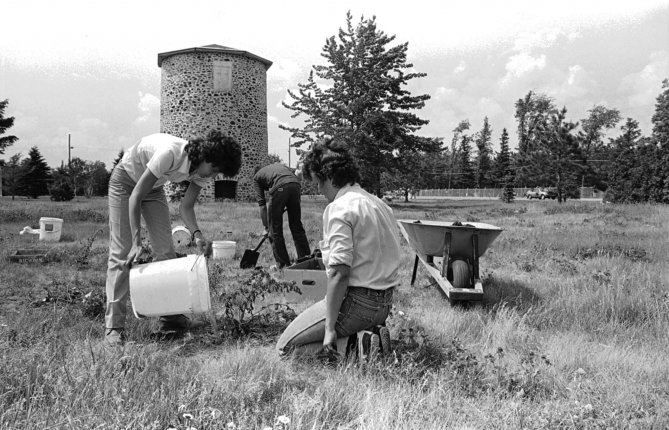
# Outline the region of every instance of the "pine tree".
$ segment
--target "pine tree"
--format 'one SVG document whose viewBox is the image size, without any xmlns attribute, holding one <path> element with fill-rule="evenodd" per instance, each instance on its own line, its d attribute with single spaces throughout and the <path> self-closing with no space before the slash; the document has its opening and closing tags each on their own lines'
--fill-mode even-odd
<svg viewBox="0 0 669 430">
<path fill-rule="evenodd" d="M 577 125 L 566 120 L 567 108 L 563 107 L 560 111 L 553 113 L 550 118 L 546 130 L 542 135 L 539 146 L 536 152 L 537 158 L 541 163 L 543 174 L 557 187 L 557 199 L 560 203 L 566 200 L 568 194 L 575 194 L 578 186 L 577 182 L 586 169 L 586 162 L 579 145 L 579 141 L 574 132 Z"/>
<path fill-rule="evenodd" d="M 475 173 L 474 166 L 471 159 L 471 154 L 472 150 L 471 145 L 471 136 L 462 135 L 459 150 L 458 164 L 459 170 L 459 175 L 457 185 L 460 188 L 475 188 Z"/>
<path fill-rule="evenodd" d="M 23 188 L 25 195 L 36 198 L 42 195 L 47 195 L 49 191 L 48 186 L 50 178 L 50 169 L 43 158 L 39 150 L 35 145 L 29 151 L 28 157 L 25 161 L 25 174 Z"/>
<path fill-rule="evenodd" d="M 627 118 L 626 122 L 621 126 L 622 134 L 611 143 L 613 147 L 611 153 L 612 158 L 609 171 L 608 180 L 609 186 L 607 190 L 606 199 L 613 202 L 632 203 L 641 202 L 645 200 L 643 193 L 643 185 L 639 180 L 639 164 L 637 158 L 636 149 L 640 142 L 641 138 L 641 132 L 637 122 L 631 118 Z"/>
<path fill-rule="evenodd" d="M 25 174 L 21 161 L 21 154 L 19 153 L 10 157 L 9 161 L 3 166 L 2 171 L 3 176 L 2 178 L 3 194 L 12 196 L 13 201 L 15 196 L 19 194 Z"/>
<path fill-rule="evenodd" d="M 509 139 L 507 130 L 504 127 L 500 140 L 500 152 L 497 158 L 497 171 L 499 175 L 500 182 L 502 185 L 503 191 L 500 199 L 506 203 L 510 203 L 515 199 L 514 186 L 514 172 L 512 167 L 508 141 Z"/>
<path fill-rule="evenodd" d="M 414 134 L 429 121 L 420 118 L 413 112 L 424 107 L 429 94 L 414 96 L 405 88 L 412 79 L 426 76 L 426 74 L 411 72 L 413 65 L 407 62 L 408 43 L 390 47 L 396 36 L 389 36 L 377 28 L 376 18 L 361 19 L 357 26 L 353 27 L 351 14 L 347 13 L 345 29 L 340 29 L 337 36 L 328 38 L 321 54 L 329 64 L 314 66 L 305 84 L 298 84 L 299 92 L 288 91 L 294 103 L 282 105 L 293 112 L 292 117 L 303 116 L 304 127 L 280 127 L 291 132 L 295 147 L 311 143 L 326 135 L 336 137 L 348 142 L 361 167 L 361 185 L 379 195 L 381 173 L 395 168 L 405 154 L 419 151 L 434 152 L 438 150 L 433 139 L 420 138 Z M 317 79 L 326 83 L 328 88 L 321 88 Z"/>
<path fill-rule="evenodd" d="M 18 140 L 18 137 L 12 135 L 4 136 L 5 132 L 14 125 L 14 117 L 5 118 L 4 113 L 5 109 L 9 102 L 6 98 L 4 101 L 0 101 L 0 155 L 4 154 L 5 149 L 10 146 Z"/>
<path fill-rule="evenodd" d="M 669 203 L 669 80 L 665 79 L 662 84 L 663 92 L 657 97 L 656 108 L 652 118 L 653 125 L 652 138 L 657 151 L 657 155 L 653 163 L 654 167 L 653 172 L 654 172 L 651 184 L 650 197 L 653 201 L 664 203 Z"/>
<path fill-rule="evenodd" d="M 486 188 L 492 185 L 491 175 L 492 161 L 491 162 L 492 144 L 491 140 L 492 130 L 489 124 L 487 116 L 484 119 L 484 124 L 475 141 L 477 148 L 476 171 L 476 186 L 479 188 Z"/>
</svg>

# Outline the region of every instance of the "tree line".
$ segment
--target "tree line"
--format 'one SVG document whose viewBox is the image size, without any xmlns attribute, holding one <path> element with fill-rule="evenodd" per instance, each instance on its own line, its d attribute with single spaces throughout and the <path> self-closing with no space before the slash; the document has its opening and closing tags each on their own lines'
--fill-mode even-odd
<svg viewBox="0 0 669 430">
<path fill-rule="evenodd" d="M 59 201 L 71 200 L 76 196 L 106 196 L 111 171 L 106 170 L 105 162 L 97 161 L 87 161 L 77 157 L 71 159 L 69 163 L 56 168 L 50 168 L 44 159 L 37 146 L 33 146 L 25 158 L 19 153 L 12 156 L 7 160 L 0 160 L 0 168 L 2 172 L 2 190 L 4 196 L 26 196 L 34 198 L 48 194 L 52 200 Z M 4 112 L 9 100 L 0 101 L 0 156 L 12 144 L 18 140 L 16 136 L 4 134 L 14 125 L 14 117 L 5 117 Z M 115 160 L 114 165 L 119 161 L 123 154 L 122 150 Z"/>
<path fill-rule="evenodd" d="M 299 83 L 296 91 L 289 90 L 290 102 L 282 102 L 293 118 L 302 118 L 302 126 L 279 126 L 290 132 L 298 152 L 325 136 L 336 136 L 346 141 L 362 167 L 361 185 L 380 196 L 387 191 L 401 191 L 406 197 L 414 190 L 444 188 L 503 188 L 502 199 L 513 201 L 513 187 L 556 187 L 560 203 L 568 197 L 579 197 L 579 187 L 592 187 L 607 192 L 606 199 L 617 202 L 669 202 L 669 82 L 664 80 L 652 119 L 653 131 L 651 136 L 643 136 L 634 118 L 623 119 L 617 109 L 595 104 L 587 113 L 587 117 L 575 122 L 567 118 L 568 110 L 547 95 L 531 91 L 516 101 L 514 115 L 517 122 L 517 150 L 510 150 L 509 133 L 505 128 L 496 136 L 488 118 L 475 130 L 468 119 L 463 119 L 452 131 L 450 143 L 443 137 L 422 137 L 415 134 L 428 122 L 416 114 L 430 97 L 426 94 L 413 95 L 405 88 L 411 80 L 425 76 L 407 62 L 408 43 L 390 46 L 395 38 L 378 29 L 375 17 L 360 20 L 356 26 L 348 12 L 345 27 L 325 41 L 321 54 L 328 64 L 313 66 L 306 83 Z M 499 142 L 500 151 L 492 151 L 495 137 Z"/>
<path fill-rule="evenodd" d="M 321 54 L 327 64 L 313 66 L 305 83 L 297 83 L 297 90 L 287 90 L 292 102 L 282 102 L 293 118 L 302 119 L 301 126 L 280 125 L 282 129 L 289 131 L 298 155 L 322 137 L 331 136 L 345 140 L 361 166 L 361 186 L 380 196 L 386 191 L 401 191 L 405 197 L 419 189 L 456 188 L 503 188 L 503 201 L 512 202 L 514 187 L 555 187 L 560 203 L 568 197 L 579 197 L 579 187 L 591 187 L 606 192 L 606 199 L 615 202 L 650 202 L 669 203 L 669 80 L 665 79 L 656 101 L 651 136 L 644 136 L 635 118 L 622 118 L 618 109 L 594 105 L 580 121 L 569 120 L 567 108 L 548 96 L 531 90 L 515 102 L 516 149 L 512 151 L 508 132 L 505 128 L 497 134 L 487 118 L 475 129 L 468 119 L 462 119 L 453 130 L 449 141 L 444 137 L 427 137 L 416 134 L 429 122 L 416 114 L 430 97 L 426 94 L 414 95 L 406 88 L 410 81 L 427 76 L 407 61 L 408 43 L 391 46 L 395 39 L 378 28 L 375 17 L 366 20 L 363 16 L 355 26 L 350 11 L 346 17 L 346 26 L 327 39 Z M 38 195 L 46 191 L 70 186 L 77 195 L 104 195 L 109 175 L 102 163 L 73 159 L 72 164 L 50 171 L 35 146 L 24 160 L 16 155 L 3 164 L 3 181 L 11 194 Z M 13 123 L 13 118 L 4 118 L 5 101 L 0 104 L 0 154 L 18 138 L 3 134 Z M 493 139 L 498 139 L 500 151 L 493 151 Z M 314 192 L 306 182 L 304 192 Z"/>
</svg>

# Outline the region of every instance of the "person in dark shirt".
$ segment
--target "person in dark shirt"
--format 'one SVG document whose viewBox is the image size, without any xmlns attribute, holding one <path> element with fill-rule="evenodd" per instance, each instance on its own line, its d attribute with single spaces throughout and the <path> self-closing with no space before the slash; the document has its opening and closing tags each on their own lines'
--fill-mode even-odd
<svg viewBox="0 0 669 430">
<path fill-rule="evenodd" d="M 283 213 L 285 209 L 288 213 L 289 227 L 294 241 L 298 259 L 311 254 L 306 234 L 301 219 L 301 210 L 300 199 L 301 193 L 299 179 L 288 167 L 280 163 L 274 163 L 259 169 L 254 176 L 254 184 L 257 201 L 259 205 L 261 218 L 265 231 L 269 236 L 272 246 L 274 257 L 279 268 L 290 265 L 290 260 L 285 244 L 283 233 Z M 269 193 L 269 202 L 265 201 L 265 191 Z"/>
</svg>

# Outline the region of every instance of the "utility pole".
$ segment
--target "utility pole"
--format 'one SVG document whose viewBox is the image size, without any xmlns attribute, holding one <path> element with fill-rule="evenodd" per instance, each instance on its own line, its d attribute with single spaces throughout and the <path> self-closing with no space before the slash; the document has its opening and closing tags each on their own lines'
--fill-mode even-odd
<svg viewBox="0 0 669 430">
<path fill-rule="evenodd" d="M 289 136 L 288 145 L 288 166 L 290 169 L 291 165 L 291 139 Z"/>
<path fill-rule="evenodd" d="M 71 151 L 72 147 L 70 143 L 71 143 L 71 136 L 69 132 L 68 135 L 68 169 L 71 169 Z"/>
</svg>

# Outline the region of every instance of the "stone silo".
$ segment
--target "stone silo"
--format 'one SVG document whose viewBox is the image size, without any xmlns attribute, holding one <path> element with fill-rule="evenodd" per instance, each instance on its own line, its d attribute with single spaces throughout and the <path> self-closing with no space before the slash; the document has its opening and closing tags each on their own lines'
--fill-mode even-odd
<svg viewBox="0 0 669 430">
<path fill-rule="evenodd" d="M 267 109 L 267 96 L 266 73 L 272 62 L 246 51 L 218 45 L 209 45 L 158 54 L 158 65 L 161 69 L 161 104 L 160 131 L 186 139 L 205 135 L 210 129 L 217 129 L 238 141 L 243 148 L 243 163 L 239 174 L 232 178 L 217 176 L 200 195 L 206 200 L 217 198 L 236 198 L 242 200 L 251 200 L 253 196 L 252 178 L 255 167 L 263 162 L 268 154 Z"/>
</svg>

